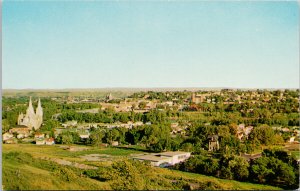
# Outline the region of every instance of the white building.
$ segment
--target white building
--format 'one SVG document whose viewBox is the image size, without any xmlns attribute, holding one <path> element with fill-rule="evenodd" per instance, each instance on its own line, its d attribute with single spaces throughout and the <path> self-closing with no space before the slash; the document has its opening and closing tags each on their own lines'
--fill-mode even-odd
<svg viewBox="0 0 300 191">
<path fill-rule="evenodd" d="M 3 141 L 9 140 L 9 139 L 13 138 L 13 134 L 9 133 L 4 133 L 3 136 Z"/>
<path fill-rule="evenodd" d="M 54 138 L 47 138 L 45 141 L 46 146 L 47 145 L 51 145 L 55 144 Z"/>
<path fill-rule="evenodd" d="M 149 154 L 138 156 L 132 158 L 141 161 L 148 161 L 154 166 L 158 166 L 162 167 L 171 166 L 178 163 L 182 162 L 189 158 L 191 155 L 191 153 L 189 152 L 176 151 L 174 152 L 165 152 L 159 153 Z"/>
<path fill-rule="evenodd" d="M 296 137 L 295 136 L 291 136 L 293 137 L 290 137 L 288 142 L 291 143 L 293 143 L 294 142 Z"/>
<path fill-rule="evenodd" d="M 36 139 L 36 145 L 44 145 L 45 143 L 45 139 L 43 138 L 38 138 L 40 139 Z"/>
<path fill-rule="evenodd" d="M 41 102 L 39 98 L 38 102 L 38 106 L 35 112 L 33 107 L 31 97 L 30 98 L 29 105 L 26 111 L 26 112 L 25 116 L 22 112 L 18 117 L 18 125 L 23 125 L 27 127 L 31 130 L 33 127 L 35 130 L 39 129 L 42 124 L 43 120 L 43 110 L 41 106 Z"/>
<path fill-rule="evenodd" d="M 34 139 L 40 139 L 45 138 L 45 134 L 40 133 L 36 133 L 34 137 L 36 138 Z"/>
</svg>

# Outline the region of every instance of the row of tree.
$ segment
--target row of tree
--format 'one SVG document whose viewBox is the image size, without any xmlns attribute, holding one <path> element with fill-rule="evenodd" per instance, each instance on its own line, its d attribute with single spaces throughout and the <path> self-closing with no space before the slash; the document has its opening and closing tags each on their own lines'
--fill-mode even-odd
<svg viewBox="0 0 300 191">
<path fill-rule="evenodd" d="M 179 170 L 209 175 L 232 180 L 247 181 L 256 183 L 267 184 L 281 187 L 285 189 L 295 189 L 299 187 L 298 176 L 299 178 L 299 166 L 296 160 L 293 156 L 289 156 L 286 151 L 278 150 L 271 150 L 267 149 L 263 151 L 262 156 L 257 159 L 248 161 L 244 158 L 239 156 L 233 155 L 222 155 L 219 157 L 210 157 L 206 154 L 202 152 L 201 155 L 196 155 L 188 159 L 187 161 L 177 164 L 174 168 Z"/>
</svg>

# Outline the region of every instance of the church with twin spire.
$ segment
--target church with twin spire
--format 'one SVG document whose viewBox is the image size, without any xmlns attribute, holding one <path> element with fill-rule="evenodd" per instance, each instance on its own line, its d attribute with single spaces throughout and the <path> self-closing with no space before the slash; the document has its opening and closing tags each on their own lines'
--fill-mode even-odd
<svg viewBox="0 0 300 191">
<path fill-rule="evenodd" d="M 25 116 L 22 112 L 18 117 L 18 125 L 22 125 L 27 126 L 31 131 L 34 127 L 34 130 L 36 130 L 40 128 L 42 124 L 43 120 L 43 110 L 42 108 L 40 98 L 38 101 L 38 105 L 35 112 L 33 107 L 31 97 L 30 98 L 29 105 L 26 111 L 26 112 Z"/>
</svg>

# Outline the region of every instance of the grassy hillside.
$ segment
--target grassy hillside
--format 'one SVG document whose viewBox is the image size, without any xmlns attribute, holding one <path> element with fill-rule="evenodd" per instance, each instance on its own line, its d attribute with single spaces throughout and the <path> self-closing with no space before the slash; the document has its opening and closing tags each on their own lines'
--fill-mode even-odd
<svg viewBox="0 0 300 191">
<path fill-rule="evenodd" d="M 56 146 L 39 146 L 27 144 L 11 145 L 3 144 L 3 184 L 5 189 L 21 190 L 28 189 L 51 189 L 72 190 L 119 189 L 185 189 L 189 186 L 192 185 L 202 189 L 214 189 L 265 190 L 279 190 L 279 188 L 269 186 L 219 179 L 213 177 L 196 174 L 177 171 L 173 170 L 151 167 L 148 165 L 137 162 L 133 162 L 126 159 L 128 155 L 142 152 L 138 151 L 113 148 L 98 148 L 86 147 L 90 150 L 72 152 Z M 57 158 L 69 161 L 96 166 L 99 168 L 95 170 L 79 169 L 73 166 L 69 166 L 58 164 L 52 161 L 46 159 L 50 158 Z M 105 154 L 109 156 L 108 161 L 101 162 L 87 161 L 79 156 L 88 154 Z"/>
</svg>

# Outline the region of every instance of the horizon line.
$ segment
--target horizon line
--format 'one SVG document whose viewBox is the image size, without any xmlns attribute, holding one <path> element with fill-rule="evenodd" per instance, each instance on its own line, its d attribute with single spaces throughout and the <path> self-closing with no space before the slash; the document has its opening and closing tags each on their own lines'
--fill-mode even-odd
<svg viewBox="0 0 300 191">
<path fill-rule="evenodd" d="M 261 88 L 255 87 L 229 87 L 223 86 L 225 87 L 95 87 L 89 87 L 85 88 L 81 87 L 75 88 L 70 87 L 66 88 L 2 88 L 2 90 L 44 90 L 85 90 L 96 89 L 94 90 L 100 89 L 98 90 L 105 89 L 256 89 L 254 90 L 261 89 L 272 89 L 276 90 L 281 89 L 299 89 L 299 87 L 259 87 Z"/>
</svg>

